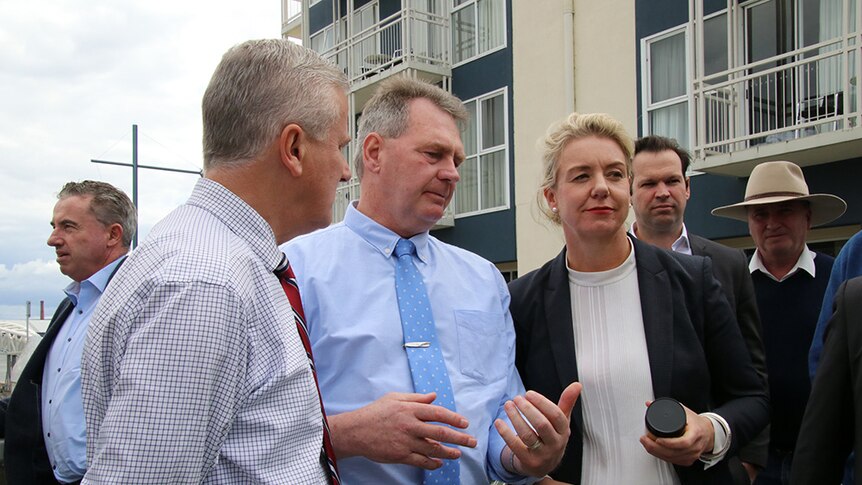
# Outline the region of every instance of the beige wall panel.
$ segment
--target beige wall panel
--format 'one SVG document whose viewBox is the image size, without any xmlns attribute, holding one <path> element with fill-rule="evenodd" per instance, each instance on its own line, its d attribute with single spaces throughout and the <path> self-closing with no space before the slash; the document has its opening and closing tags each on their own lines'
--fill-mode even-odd
<svg viewBox="0 0 862 485">
<path fill-rule="evenodd" d="M 521 275 L 540 266 L 559 251 L 563 243 L 559 229 L 545 220 L 536 207 L 535 196 L 541 177 L 541 164 L 537 142 L 551 123 L 565 116 L 571 109 L 573 87 L 565 79 L 572 79 L 571 54 L 566 55 L 565 42 L 570 44 L 567 52 L 571 52 L 573 39 L 570 32 L 566 33 L 564 23 L 566 14 L 571 19 L 572 0 L 513 0 L 512 10 L 513 50 L 513 96 L 516 227 L 518 270 Z"/>
<path fill-rule="evenodd" d="M 603 112 L 611 115 L 623 123 L 631 136 L 637 136 L 637 70 L 635 30 L 634 0 L 611 0 L 595 1 L 575 0 L 576 10 L 574 19 L 576 108 L 579 112 Z"/>
<path fill-rule="evenodd" d="M 636 135 L 636 72 L 634 16 L 634 0 L 513 0 L 513 95 L 516 227 L 518 271 L 523 274 L 540 266 L 557 254 L 563 245 L 561 229 L 545 220 L 538 210 L 535 198 L 541 175 L 541 163 L 537 142 L 544 134 L 548 126 L 575 110 L 582 112 L 606 112 L 622 121 L 632 136 Z"/>
</svg>

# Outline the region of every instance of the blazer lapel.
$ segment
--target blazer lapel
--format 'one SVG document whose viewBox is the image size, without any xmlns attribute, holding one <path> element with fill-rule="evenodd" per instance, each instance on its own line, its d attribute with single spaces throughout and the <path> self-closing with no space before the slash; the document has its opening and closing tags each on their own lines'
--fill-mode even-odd
<svg viewBox="0 0 862 485">
<path fill-rule="evenodd" d="M 673 365 L 673 304 L 671 290 L 667 274 L 657 257 L 658 250 L 634 239 L 634 244 L 643 322 L 648 353 L 654 394 L 656 398 L 670 395 Z"/>
<path fill-rule="evenodd" d="M 57 334 L 67 318 L 74 308 L 74 306 L 69 298 L 65 298 L 58 307 L 54 314 L 50 323 L 38 346 L 37 346 L 22 372 L 20 379 L 30 381 L 41 384 L 42 376 L 42 371 L 47 354 Z"/>
<path fill-rule="evenodd" d="M 551 349 L 562 389 L 578 379 L 572 322 L 571 303 L 571 297 L 568 282 L 568 273 L 566 269 L 565 249 L 555 259 L 550 268 L 548 283 L 544 297 L 544 304 L 546 312 Z"/>
<path fill-rule="evenodd" d="M 705 256 L 705 245 L 702 241 L 699 236 L 689 233 L 689 241 L 693 256 L 694 255 L 701 256 Z"/>
</svg>

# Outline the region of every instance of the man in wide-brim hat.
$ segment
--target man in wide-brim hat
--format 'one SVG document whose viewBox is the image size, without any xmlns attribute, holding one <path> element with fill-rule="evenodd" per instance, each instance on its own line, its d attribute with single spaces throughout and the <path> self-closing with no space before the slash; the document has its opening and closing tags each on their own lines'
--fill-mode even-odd
<svg viewBox="0 0 862 485">
<path fill-rule="evenodd" d="M 846 204 L 841 198 L 828 194 L 810 194 L 801 169 L 796 164 L 785 161 L 763 162 L 752 170 L 743 202 L 713 209 L 714 215 L 748 222 L 750 233 L 756 245 L 756 250 L 749 264 L 761 319 L 766 354 L 771 407 L 771 426 L 768 465 L 758 477 L 757 484 L 786 484 L 786 476 L 782 480 L 782 469 L 789 471 L 794 448 L 810 390 L 807 357 L 833 263 L 833 257 L 809 250 L 805 242 L 808 230 L 812 227 L 834 221 L 846 211 Z"/>
<path fill-rule="evenodd" d="M 844 200 L 831 194 L 809 194 L 809 190 L 800 167 L 791 162 L 783 161 L 775 161 L 762 163 L 754 168 L 746 187 L 745 198 L 742 202 L 713 209 L 712 214 L 717 216 L 730 218 L 748 222 L 748 208 L 751 207 L 788 201 L 808 201 L 811 211 L 811 226 L 815 227 L 835 220 L 845 212 L 847 206 Z"/>
</svg>

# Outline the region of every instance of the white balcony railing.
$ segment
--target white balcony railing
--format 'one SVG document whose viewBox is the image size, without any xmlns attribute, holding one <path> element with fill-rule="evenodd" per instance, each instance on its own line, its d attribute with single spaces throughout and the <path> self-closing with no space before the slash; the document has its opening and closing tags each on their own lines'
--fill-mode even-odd
<svg viewBox="0 0 862 485">
<path fill-rule="evenodd" d="M 406 9 L 391 16 L 337 44 L 332 48 L 320 53 L 326 58 L 330 59 L 343 69 L 352 84 L 367 79 L 404 62 L 411 62 L 414 67 L 423 65 L 449 68 L 448 18 L 432 14 Z"/>
<path fill-rule="evenodd" d="M 694 104 L 694 136 L 692 145 L 695 159 L 703 160 L 712 155 L 726 154 L 760 145 L 795 139 L 832 131 L 862 128 L 859 89 L 862 36 L 853 34 L 843 38 L 837 38 L 708 76 L 694 82 L 692 97 Z"/>
</svg>

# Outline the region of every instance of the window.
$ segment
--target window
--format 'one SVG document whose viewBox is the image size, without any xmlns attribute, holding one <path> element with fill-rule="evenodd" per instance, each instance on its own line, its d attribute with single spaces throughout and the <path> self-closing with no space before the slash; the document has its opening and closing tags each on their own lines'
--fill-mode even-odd
<svg viewBox="0 0 862 485">
<path fill-rule="evenodd" d="M 642 56 L 644 60 L 644 73 L 645 77 L 643 85 L 646 120 L 645 133 L 659 135 L 676 139 L 684 147 L 689 147 L 688 71 L 686 59 L 687 33 L 686 28 L 677 29 L 642 40 Z"/>
<path fill-rule="evenodd" d="M 364 72 L 375 69 L 380 64 L 385 62 L 380 56 L 380 36 L 365 32 L 371 29 L 378 23 L 379 17 L 377 1 L 373 1 L 354 11 L 352 17 L 352 22 L 350 38 L 353 43 L 354 72 Z"/>
<path fill-rule="evenodd" d="M 335 30 L 332 24 L 310 36 L 310 48 L 316 52 L 321 54 L 324 53 L 330 49 L 335 45 L 334 38 Z"/>
<path fill-rule="evenodd" d="M 498 0 L 453 0 L 453 9 L 451 19 L 453 64 L 458 64 L 505 46 L 506 41 L 505 2 Z"/>
<path fill-rule="evenodd" d="M 507 131 L 507 91 L 503 89 L 466 102 L 465 106 L 470 114 L 470 119 L 462 126 L 461 134 L 466 156 L 465 160 L 459 168 L 460 180 L 457 187 L 453 203 L 455 217 L 508 208 L 509 200 Z"/>
</svg>

